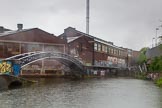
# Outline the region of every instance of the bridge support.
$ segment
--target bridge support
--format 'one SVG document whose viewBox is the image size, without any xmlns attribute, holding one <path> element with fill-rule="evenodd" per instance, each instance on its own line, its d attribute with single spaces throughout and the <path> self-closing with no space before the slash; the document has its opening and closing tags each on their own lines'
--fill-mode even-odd
<svg viewBox="0 0 162 108">
<path fill-rule="evenodd" d="M 13 85 L 16 87 L 17 86 L 21 86 L 22 85 L 22 81 L 19 79 L 15 77 L 7 75 L 3 74 L 5 75 L 0 75 L 0 83 L 1 81 L 0 86 L 0 90 L 3 90 L 8 89 L 14 86 Z"/>
<path fill-rule="evenodd" d="M 8 89 L 8 82 L 5 78 L 4 76 L 0 75 L 0 90 Z"/>
<path fill-rule="evenodd" d="M 0 90 L 4 90 L 17 87 L 24 86 L 22 85 L 31 84 L 35 82 L 33 81 L 31 81 L 20 77 L 10 76 L 12 75 L 2 74 L 4 75 L 0 75 Z"/>
</svg>

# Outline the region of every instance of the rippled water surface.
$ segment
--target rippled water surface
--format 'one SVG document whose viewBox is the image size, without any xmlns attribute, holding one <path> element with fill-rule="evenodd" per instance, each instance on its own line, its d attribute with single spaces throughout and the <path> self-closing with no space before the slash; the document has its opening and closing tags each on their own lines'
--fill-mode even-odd
<svg viewBox="0 0 162 108">
<path fill-rule="evenodd" d="M 29 87 L 27 87 L 0 92 L 0 108 L 162 108 L 162 89 L 158 88 L 152 83 L 153 82 L 134 79 L 124 78 L 108 78 L 104 79 L 92 79 L 76 81 L 73 81 L 65 79 L 38 79 L 41 81 Z"/>
</svg>

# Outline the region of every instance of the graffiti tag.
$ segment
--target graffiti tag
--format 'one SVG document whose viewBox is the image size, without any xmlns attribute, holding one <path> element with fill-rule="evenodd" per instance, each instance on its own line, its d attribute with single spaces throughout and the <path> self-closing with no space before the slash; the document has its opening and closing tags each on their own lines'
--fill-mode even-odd
<svg viewBox="0 0 162 108">
<path fill-rule="evenodd" d="M 0 73 L 3 74 L 7 74 L 11 73 L 12 69 L 12 65 L 11 61 L 0 61 Z"/>
</svg>

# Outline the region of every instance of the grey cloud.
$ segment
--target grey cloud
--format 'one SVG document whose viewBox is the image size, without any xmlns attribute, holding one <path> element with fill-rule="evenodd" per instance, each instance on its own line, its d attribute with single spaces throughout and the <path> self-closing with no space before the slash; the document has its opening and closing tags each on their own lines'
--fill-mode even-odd
<svg viewBox="0 0 162 108">
<path fill-rule="evenodd" d="M 90 0 L 90 33 L 93 35 L 108 41 L 113 41 L 117 45 L 134 49 L 139 49 L 146 45 L 151 44 L 152 39 L 155 35 L 155 28 L 160 24 L 159 20 L 162 16 L 161 12 L 162 8 L 161 6 L 162 2 L 161 0 Z M 23 23 L 27 27 L 38 27 L 47 31 L 58 35 L 62 33 L 65 28 L 69 26 L 72 26 L 81 31 L 85 32 L 85 6 L 86 0 L 0 0 L 0 9 L 1 17 L 0 24 L 13 28 L 17 22 Z"/>
<path fill-rule="evenodd" d="M 110 34 L 109 39 L 107 36 L 107 39 L 114 41 L 115 43 L 119 43 L 121 45 L 126 45 L 126 47 L 134 48 L 136 49 L 140 49 L 139 46 L 143 47 L 144 46 L 144 41 L 149 41 L 148 39 L 150 39 L 150 44 L 151 44 L 151 40 L 154 35 L 154 33 L 153 28 L 154 30 L 157 24 L 158 26 L 158 18 L 162 18 L 161 11 L 161 7 L 162 1 L 160 0 L 133 0 L 111 0 L 100 2 L 98 0 L 94 0 L 99 3 L 92 3 L 92 7 L 93 5 L 94 7 L 91 13 L 92 14 L 91 21 L 93 29 L 98 30 L 97 32 L 102 31 L 102 35 L 108 36 L 108 34 Z M 118 40 L 123 40 L 123 44 L 122 42 Z M 106 37 L 102 37 L 106 39 Z M 92 32 L 95 34 L 97 33 Z M 92 19 L 95 18 L 95 20 Z M 97 26 L 94 25 L 98 24 L 97 25 Z M 134 46 L 136 45 L 137 47 Z"/>
</svg>

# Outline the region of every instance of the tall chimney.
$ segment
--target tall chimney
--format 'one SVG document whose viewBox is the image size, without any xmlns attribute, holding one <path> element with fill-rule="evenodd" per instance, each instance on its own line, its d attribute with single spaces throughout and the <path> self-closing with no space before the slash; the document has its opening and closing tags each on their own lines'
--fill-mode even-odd
<svg viewBox="0 0 162 108">
<path fill-rule="evenodd" d="M 2 26 L 0 26 L 0 33 L 3 33 L 4 31 L 4 27 Z"/>
<path fill-rule="evenodd" d="M 89 17 L 90 11 L 89 13 L 90 7 L 90 0 L 86 0 L 86 34 L 89 34 Z"/>
<path fill-rule="evenodd" d="M 18 31 L 23 29 L 23 24 L 17 24 Z"/>
</svg>

